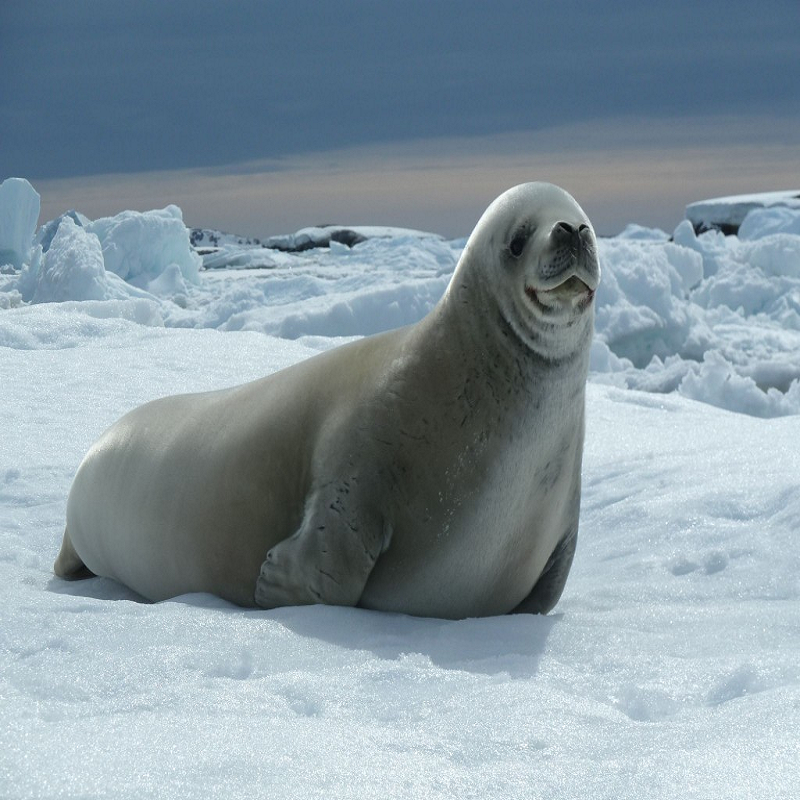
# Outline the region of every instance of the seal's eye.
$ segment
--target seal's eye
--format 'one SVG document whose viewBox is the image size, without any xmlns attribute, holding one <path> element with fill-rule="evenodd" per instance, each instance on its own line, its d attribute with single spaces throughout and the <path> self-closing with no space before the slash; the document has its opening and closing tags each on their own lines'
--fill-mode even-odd
<svg viewBox="0 0 800 800">
<path fill-rule="evenodd" d="M 508 247 L 509 251 L 514 258 L 518 258 L 522 253 L 527 240 L 527 234 L 520 232 L 515 235 Z"/>
</svg>

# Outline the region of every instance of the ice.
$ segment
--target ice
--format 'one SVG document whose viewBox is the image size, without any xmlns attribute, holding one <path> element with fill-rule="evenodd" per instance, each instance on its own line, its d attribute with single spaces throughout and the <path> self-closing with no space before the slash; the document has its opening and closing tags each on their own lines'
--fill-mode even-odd
<svg viewBox="0 0 800 800">
<path fill-rule="evenodd" d="M 630 239 L 642 241 L 665 242 L 669 240 L 669 234 L 662 230 L 657 228 L 650 228 L 639 225 L 635 223 L 629 223 L 622 232 L 619 233 L 616 238 L 623 239 Z"/>
<path fill-rule="evenodd" d="M 23 299 L 31 303 L 117 299 L 126 298 L 137 294 L 135 288 L 127 284 L 115 275 L 106 271 L 100 243 L 96 235 L 77 225 L 70 216 L 65 216 L 61 220 L 46 253 L 42 253 L 41 246 L 37 246 L 35 257 L 24 267 L 20 276 L 19 286 Z"/>
<path fill-rule="evenodd" d="M 796 208 L 775 207 L 763 209 L 754 209 L 748 213 L 738 231 L 739 238 L 745 240 L 753 240 L 776 234 L 791 234 L 800 237 L 800 206 Z"/>
<path fill-rule="evenodd" d="M 42 225 L 36 235 L 34 243 L 41 246 L 43 252 L 47 252 L 54 237 L 62 221 L 67 218 L 71 219 L 77 226 L 85 228 L 91 222 L 88 218 L 76 211 L 71 210 Z"/>
<path fill-rule="evenodd" d="M 40 210 L 40 196 L 26 179 L 13 177 L 5 179 L 0 186 L 0 271 L 4 267 L 20 268 L 29 261 L 35 232 Z"/>
<path fill-rule="evenodd" d="M 731 410 L 760 415 L 800 414 L 797 390 L 788 391 L 800 376 L 800 236 L 782 232 L 747 241 L 712 230 L 697 236 L 688 220 L 676 227 L 672 243 L 656 243 L 617 238 L 599 241 L 603 277 L 597 296 L 597 336 L 614 359 L 596 346 L 592 360 L 593 380 L 653 392 L 677 392 Z"/>
<path fill-rule="evenodd" d="M 748 214 L 757 209 L 781 207 L 800 209 L 800 190 L 758 193 L 718 198 L 691 203 L 686 209 L 686 217 L 697 230 L 717 228 L 726 233 L 736 233 Z"/>
<path fill-rule="evenodd" d="M 698 329 L 703 327 L 703 312 L 687 301 L 690 289 L 701 282 L 703 275 L 702 257 L 694 251 L 668 243 L 656 246 L 627 239 L 613 239 L 599 241 L 602 277 L 597 296 L 596 327 L 598 335 L 617 356 L 631 360 L 636 367 L 644 368 L 655 355 L 662 359 L 676 353 L 698 358 L 708 343 L 708 337 L 698 337 Z"/>
<path fill-rule="evenodd" d="M 396 239 L 410 236 L 414 238 L 443 238 L 434 234 L 408 229 L 383 226 L 348 226 L 329 225 L 323 226 L 307 227 L 287 236 L 276 236 L 265 239 L 263 246 L 287 252 L 303 252 L 314 248 L 327 247 L 337 244 L 342 244 L 349 247 L 372 238 Z"/>
<path fill-rule="evenodd" d="M 411 231 L 354 226 L 322 228 L 326 246 L 286 253 L 228 235 L 203 232 L 204 259 L 217 259 L 218 265 L 250 267 L 245 271 L 199 269 L 198 257 L 191 251 L 178 208 L 170 207 L 161 211 L 122 214 L 91 223 L 73 213 L 43 227 L 37 239 L 48 252 L 31 251 L 30 263 L 20 274 L 0 277 L 0 308 L 10 308 L 23 302 L 113 300 L 118 314 L 179 327 L 212 327 L 224 330 L 250 330 L 292 339 L 315 336 L 318 348 L 343 337 L 369 334 L 417 321 L 433 307 L 445 288 L 464 243 Z M 670 243 L 659 232 L 630 225 L 621 236 L 598 241 L 603 277 L 597 297 L 597 335 L 591 362 L 593 381 L 653 392 L 676 392 L 743 413 L 780 415 L 800 412 L 793 384 L 800 376 L 800 236 L 792 232 L 795 212 L 781 206 L 752 211 L 742 238 L 711 231 L 697 235 L 688 219 L 676 228 Z M 330 231 L 356 231 L 362 239 L 349 246 L 328 237 Z M 126 299 L 149 299 L 158 311 L 142 315 L 143 305 L 126 308 Z M 102 251 L 102 272 L 97 250 L 98 235 Z"/>
<path fill-rule="evenodd" d="M 198 284 L 202 261 L 190 246 L 188 229 L 184 226 L 180 209 L 173 205 L 161 210 L 142 212 L 126 211 L 115 216 L 91 221 L 73 210 L 43 225 L 36 237 L 36 245 L 28 247 L 24 262 L 10 265 L 21 269 L 0 283 L 0 309 L 16 305 L 15 294 L 25 302 L 108 301 L 159 296 L 179 307 L 187 304 L 188 286 Z M 33 230 L 29 238 L 33 244 Z"/>
<path fill-rule="evenodd" d="M 87 224 L 87 230 L 97 236 L 101 243 L 105 268 L 135 286 L 147 290 L 150 283 L 161 275 L 171 264 L 177 266 L 184 281 L 196 284 L 202 261 L 190 247 L 189 234 L 183 223 L 181 210 L 173 204 L 163 209 L 144 212 L 125 211 L 113 217 L 102 218 Z"/>
<path fill-rule="evenodd" d="M 292 255 L 322 248 L 329 248 L 335 252 L 342 252 L 369 239 L 382 239 L 395 241 L 406 238 L 443 240 L 441 236 L 416 230 L 383 226 L 344 226 L 331 225 L 303 228 L 292 234 L 269 237 L 265 240 L 249 239 L 213 230 L 195 229 L 191 230 L 191 242 L 201 256 L 204 269 L 240 269 L 271 268 L 293 264 Z"/>
</svg>

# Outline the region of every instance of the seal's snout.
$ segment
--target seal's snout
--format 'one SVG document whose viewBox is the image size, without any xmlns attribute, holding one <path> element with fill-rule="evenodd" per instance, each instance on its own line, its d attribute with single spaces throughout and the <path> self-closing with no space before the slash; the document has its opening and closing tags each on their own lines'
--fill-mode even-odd
<svg viewBox="0 0 800 800">
<path fill-rule="evenodd" d="M 594 234 L 589 223 L 578 220 L 571 222 L 564 220 L 555 222 L 550 229 L 549 234 L 550 252 L 549 257 L 538 266 L 537 289 L 541 291 L 548 291 L 561 287 L 564 295 L 596 291 L 599 281 L 599 268 L 597 262 Z"/>
<path fill-rule="evenodd" d="M 552 231 L 552 235 L 554 242 L 557 246 L 569 246 L 575 249 L 579 248 L 584 244 L 585 238 L 589 232 L 589 227 L 585 224 L 581 224 L 577 226 L 565 221 L 560 221 L 555 224 Z"/>
<path fill-rule="evenodd" d="M 590 244 L 592 236 L 590 227 L 586 223 L 575 224 L 565 221 L 558 221 L 553 227 L 551 231 L 551 235 L 554 246 L 559 247 L 568 247 L 576 251 Z"/>
</svg>

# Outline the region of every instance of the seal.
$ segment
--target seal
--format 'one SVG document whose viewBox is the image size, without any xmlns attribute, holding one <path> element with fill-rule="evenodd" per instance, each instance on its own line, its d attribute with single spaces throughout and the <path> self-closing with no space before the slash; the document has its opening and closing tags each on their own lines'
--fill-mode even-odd
<svg viewBox="0 0 800 800">
<path fill-rule="evenodd" d="M 586 379 L 593 326 L 593 297 L 600 278 L 594 233 L 588 219 L 571 195 L 551 184 L 527 183 L 508 190 L 490 205 L 471 234 L 443 298 L 423 320 L 410 326 L 350 343 L 248 384 L 225 390 L 159 399 L 133 410 L 105 432 L 81 462 L 68 498 L 65 539 L 53 570 L 62 578 L 94 574 L 114 578 L 153 602 L 192 592 L 210 592 L 242 606 L 273 607 L 317 603 L 350 605 L 422 616 L 460 618 L 518 612 L 547 613 L 560 597 L 574 554 L 578 529 Z"/>
</svg>

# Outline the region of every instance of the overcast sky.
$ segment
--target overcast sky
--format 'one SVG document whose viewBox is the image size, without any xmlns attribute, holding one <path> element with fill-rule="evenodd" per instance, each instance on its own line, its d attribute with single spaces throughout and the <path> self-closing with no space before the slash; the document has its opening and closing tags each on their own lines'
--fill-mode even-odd
<svg viewBox="0 0 800 800">
<path fill-rule="evenodd" d="M 139 0 L 135 2 L 1 0 L 0 13 L 0 177 L 26 176 L 42 194 L 44 219 L 73 206 L 91 216 L 176 202 L 188 222 L 262 236 L 320 222 L 388 223 L 433 229 L 449 235 L 467 234 L 485 205 L 508 185 L 531 179 L 554 180 L 572 192 L 595 220 L 597 229 L 613 232 L 629 221 L 675 226 L 686 202 L 717 194 L 800 187 L 800 1 L 676 0 L 650 4 L 641 0 L 492 2 L 267 1 Z"/>
</svg>

